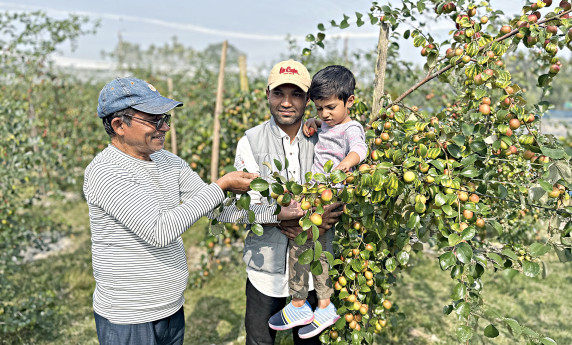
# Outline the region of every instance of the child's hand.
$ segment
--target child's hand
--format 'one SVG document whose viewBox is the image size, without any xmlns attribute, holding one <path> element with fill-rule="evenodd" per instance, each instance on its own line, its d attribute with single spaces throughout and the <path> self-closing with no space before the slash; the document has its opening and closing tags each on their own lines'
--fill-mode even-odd
<svg viewBox="0 0 572 345">
<path fill-rule="evenodd" d="M 350 172 L 350 169 L 354 166 L 349 165 L 349 164 L 342 161 L 339 165 L 334 168 L 334 170 L 341 170 L 346 173 Z"/>
<path fill-rule="evenodd" d="M 308 137 L 310 137 L 316 133 L 318 128 L 316 122 L 316 120 L 312 118 L 311 118 L 304 122 L 303 129 L 303 133 Z"/>
</svg>

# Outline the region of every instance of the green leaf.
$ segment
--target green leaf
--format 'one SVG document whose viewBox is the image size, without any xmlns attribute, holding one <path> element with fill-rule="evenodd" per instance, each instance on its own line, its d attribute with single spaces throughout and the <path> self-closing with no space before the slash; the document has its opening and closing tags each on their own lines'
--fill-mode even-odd
<svg viewBox="0 0 572 345">
<path fill-rule="evenodd" d="M 554 184 L 561 179 L 565 181 L 569 184 L 572 184 L 572 171 L 569 165 L 561 161 L 557 161 L 549 165 L 548 170 L 549 174 L 548 181 Z"/>
<path fill-rule="evenodd" d="M 415 229 L 420 223 L 420 215 L 412 212 L 406 225 L 407 228 L 411 229 Z"/>
<path fill-rule="evenodd" d="M 278 171 L 281 171 L 282 169 L 282 163 L 276 159 L 274 159 L 274 162 L 276 167 Z"/>
<path fill-rule="evenodd" d="M 454 213 L 454 211 L 450 205 L 444 205 L 443 204 L 442 209 L 448 216 L 452 216 Z"/>
<path fill-rule="evenodd" d="M 439 207 L 443 206 L 446 202 L 446 199 L 444 194 L 440 193 L 439 192 L 435 198 L 435 205 Z"/>
<path fill-rule="evenodd" d="M 553 184 L 550 183 L 543 180 L 539 180 L 539 183 L 542 188 L 547 192 L 551 192 L 553 189 Z"/>
<path fill-rule="evenodd" d="M 563 149 L 553 149 L 542 146 L 541 147 L 542 154 L 548 157 L 555 159 L 560 159 L 565 157 L 567 155 L 566 154 Z"/>
<path fill-rule="evenodd" d="M 295 240 L 296 244 L 300 245 L 304 245 L 306 243 L 308 235 L 306 231 L 302 231 L 301 233 L 296 236 Z"/>
<path fill-rule="evenodd" d="M 452 300 L 459 300 L 464 299 L 464 298 L 466 294 L 467 290 L 466 286 L 462 283 L 458 283 L 453 287 L 452 291 L 451 296 L 450 296 Z"/>
<path fill-rule="evenodd" d="M 329 173 L 331 170 L 333 166 L 333 161 L 329 160 L 324 164 L 324 167 L 323 168 L 325 173 Z"/>
<path fill-rule="evenodd" d="M 474 226 L 470 226 L 463 230 L 461 234 L 461 238 L 466 241 L 469 241 L 473 239 L 476 234 L 476 230 L 475 230 Z"/>
<path fill-rule="evenodd" d="M 302 193 L 303 189 L 304 188 L 300 185 L 294 182 L 287 186 L 287 188 L 295 195 L 298 195 Z"/>
<path fill-rule="evenodd" d="M 333 183 L 336 184 L 341 182 L 345 180 L 347 176 L 346 173 L 341 170 L 337 169 L 333 171 L 330 176 L 332 180 Z"/>
<path fill-rule="evenodd" d="M 319 236 L 319 231 L 318 227 L 314 224 L 312 224 L 312 231 L 313 241 L 317 241 L 317 240 Z"/>
<path fill-rule="evenodd" d="M 238 208 L 244 210 L 249 209 L 251 199 L 249 194 L 247 193 L 240 195 L 240 198 L 237 203 Z"/>
<path fill-rule="evenodd" d="M 252 190 L 260 192 L 268 189 L 269 187 L 269 183 L 265 180 L 259 177 L 257 177 L 250 183 L 250 187 Z"/>
<path fill-rule="evenodd" d="M 433 160 L 429 163 L 432 164 L 437 169 L 441 172 L 445 171 L 444 170 L 444 165 L 441 161 L 435 160 Z"/>
<path fill-rule="evenodd" d="M 250 229 L 252 232 L 259 236 L 261 236 L 264 232 L 262 225 L 258 224 L 253 224 Z"/>
<path fill-rule="evenodd" d="M 327 251 L 323 251 L 323 253 L 325 256 L 329 264 L 329 265 L 333 267 L 334 265 L 335 260 L 332 254 L 333 253 L 331 253 Z"/>
<path fill-rule="evenodd" d="M 469 316 L 471 309 L 470 305 L 466 302 L 460 302 L 456 307 L 456 314 L 465 319 Z"/>
<path fill-rule="evenodd" d="M 271 184 L 270 188 L 273 193 L 280 195 L 284 194 L 284 186 L 281 184 L 276 182 Z"/>
<path fill-rule="evenodd" d="M 320 257 L 323 252 L 322 250 L 322 246 L 320 242 L 315 240 L 314 241 L 314 260 L 319 261 L 320 259 Z"/>
<path fill-rule="evenodd" d="M 298 262 L 302 265 L 305 265 L 311 263 L 314 255 L 313 250 L 313 249 L 310 248 L 302 252 L 298 258 Z"/>
<path fill-rule="evenodd" d="M 461 342 L 466 342 L 470 340 L 472 338 L 473 334 L 472 328 L 468 326 L 464 325 L 461 325 L 457 327 L 456 331 L 457 339 Z"/>
<path fill-rule="evenodd" d="M 457 145 L 453 144 L 449 144 L 448 146 L 447 144 L 447 150 L 451 155 L 452 156 L 456 158 L 460 158 L 461 156 L 461 148 Z"/>
<path fill-rule="evenodd" d="M 474 152 L 483 154 L 486 153 L 487 146 L 485 142 L 483 141 L 474 141 L 469 145 L 472 151 Z"/>
<path fill-rule="evenodd" d="M 473 254 L 472 248 L 469 244 L 462 242 L 463 243 L 459 243 L 456 247 L 456 251 L 457 257 L 462 263 L 469 264 L 471 261 Z"/>
<path fill-rule="evenodd" d="M 530 245 L 529 250 L 530 255 L 534 258 L 539 257 L 545 254 L 549 251 L 550 251 L 551 247 L 538 242 L 537 242 Z"/>
<path fill-rule="evenodd" d="M 248 222 L 252 224 L 252 222 L 253 224 L 256 218 L 255 214 L 252 210 L 248 210 Z"/>
<path fill-rule="evenodd" d="M 451 233 L 448 238 L 448 242 L 449 246 L 455 246 L 459 243 L 460 243 L 462 239 L 461 238 L 458 234 L 454 233 Z"/>
<path fill-rule="evenodd" d="M 397 260 L 401 265 L 406 265 L 409 260 L 410 256 L 408 252 L 404 251 L 399 251 L 396 256 Z"/>
<path fill-rule="evenodd" d="M 524 274 L 529 277 L 534 277 L 538 275 L 540 271 L 540 267 L 537 263 L 528 261 L 524 261 L 522 262 L 523 272 Z"/>
<path fill-rule="evenodd" d="M 312 274 L 316 276 L 317 276 L 323 273 L 323 268 L 319 260 L 317 261 L 312 261 L 310 265 L 310 269 Z"/>
<path fill-rule="evenodd" d="M 450 252 L 446 252 L 439 257 L 439 263 L 442 270 L 444 271 L 453 266 L 456 264 L 456 258 L 453 253 L 454 252 L 448 251 Z"/>
<path fill-rule="evenodd" d="M 509 318 L 504 318 L 503 321 L 510 327 L 513 334 L 517 337 L 522 333 L 522 328 L 520 324 L 516 320 Z"/>
<path fill-rule="evenodd" d="M 557 345 L 556 341 L 555 341 L 552 339 L 548 337 L 544 337 L 541 339 L 541 343 L 544 345 Z"/>
<path fill-rule="evenodd" d="M 497 196 L 500 198 L 506 198 L 508 194 L 508 191 L 504 185 L 500 184 L 498 184 L 497 191 Z"/>
<path fill-rule="evenodd" d="M 479 170 L 472 166 L 466 168 L 461 171 L 460 175 L 467 177 L 475 177 L 480 175 L 480 174 Z"/>
<path fill-rule="evenodd" d="M 385 268 L 386 266 L 387 271 L 392 272 L 397 268 L 397 263 L 395 259 L 393 258 L 388 258 L 385 263 Z"/>
<path fill-rule="evenodd" d="M 320 173 L 318 173 L 313 176 L 313 177 L 317 182 L 322 183 L 326 183 L 327 181 L 327 180 L 324 174 Z"/>
<path fill-rule="evenodd" d="M 514 261 L 517 261 L 518 259 L 518 257 L 515 252 L 507 248 L 503 249 L 500 253 L 508 257 Z"/>
<path fill-rule="evenodd" d="M 498 336 L 499 335 L 499 331 L 498 330 L 494 325 L 490 324 L 484 329 L 484 335 L 489 338 L 494 338 Z"/>
</svg>

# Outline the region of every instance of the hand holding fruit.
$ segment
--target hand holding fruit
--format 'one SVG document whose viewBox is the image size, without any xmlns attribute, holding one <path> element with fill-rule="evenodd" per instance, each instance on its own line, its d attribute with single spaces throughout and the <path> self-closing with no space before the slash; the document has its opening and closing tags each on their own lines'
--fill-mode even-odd
<svg viewBox="0 0 572 345">
<path fill-rule="evenodd" d="M 307 137 L 311 137 L 312 136 L 317 132 L 318 128 L 318 120 L 311 118 L 304 122 L 303 127 L 303 132 Z"/>
<path fill-rule="evenodd" d="M 251 189 L 250 184 L 253 180 L 259 176 L 258 174 L 239 171 L 235 171 L 226 174 L 220 178 L 215 182 L 224 192 L 229 191 L 236 194 L 241 194 L 247 192 Z"/>
<path fill-rule="evenodd" d="M 280 212 L 277 217 L 278 221 L 287 220 L 293 220 L 291 219 L 297 220 L 304 215 L 304 211 L 300 208 L 300 203 L 299 203 L 294 200 L 292 200 L 288 206 L 282 206 Z"/>
</svg>

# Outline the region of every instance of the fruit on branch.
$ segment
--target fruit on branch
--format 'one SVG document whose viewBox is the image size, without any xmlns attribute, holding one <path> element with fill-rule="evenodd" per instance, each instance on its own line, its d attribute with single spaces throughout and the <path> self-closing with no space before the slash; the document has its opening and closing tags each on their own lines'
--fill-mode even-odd
<svg viewBox="0 0 572 345">
<path fill-rule="evenodd" d="M 512 31 L 512 27 L 508 25 L 503 25 L 500 30 L 500 33 L 504 35 L 505 34 L 507 34 L 511 32 Z"/>
<path fill-rule="evenodd" d="M 480 112 L 485 115 L 486 115 L 490 114 L 491 110 L 489 105 L 484 103 L 479 106 L 479 112 Z"/>
<path fill-rule="evenodd" d="M 509 121 L 509 125 L 510 129 L 515 130 L 519 128 L 520 126 L 521 125 L 519 120 L 515 118 L 514 118 Z"/>
<path fill-rule="evenodd" d="M 556 64 L 552 64 L 549 69 L 549 73 L 551 74 L 555 74 L 559 73 L 560 69 L 560 65 Z"/>
<path fill-rule="evenodd" d="M 412 171 L 406 171 L 405 173 L 404 171 L 403 178 L 404 182 L 408 183 L 412 183 L 415 179 L 415 173 Z"/>
<path fill-rule="evenodd" d="M 317 213 L 313 213 L 309 218 L 312 223 L 317 226 L 320 226 L 322 223 L 322 217 L 321 215 Z"/>
<path fill-rule="evenodd" d="M 474 203 L 478 203 L 480 199 L 480 197 L 476 194 L 471 194 L 469 198 L 469 201 Z"/>
<path fill-rule="evenodd" d="M 333 198 L 333 193 L 331 189 L 325 189 L 321 194 L 321 200 L 325 203 L 326 203 L 330 202 Z M 376 152 L 375 150 L 374 152 Z"/>
<path fill-rule="evenodd" d="M 572 6 L 569 2 L 563 0 L 563 1 L 560 2 L 559 7 L 563 9 L 565 11 L 571 10 Z"/>
</svg>

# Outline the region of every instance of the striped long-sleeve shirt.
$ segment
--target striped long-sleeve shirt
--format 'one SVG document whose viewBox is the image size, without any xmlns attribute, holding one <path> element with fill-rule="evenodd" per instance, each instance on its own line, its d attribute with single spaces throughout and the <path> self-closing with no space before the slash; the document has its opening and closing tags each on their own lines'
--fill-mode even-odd
<svg viewBox="0 0 572 345">
<path fill-rule="evenodd" d="M 180 235 L 196 221 L 206 215 L 225 199 L 224 193 L 216 183 L 206 184 L 182 159 L 164 150 L 151 154 L 151 161 L 143 161 L 128 155 L 111 145 L 95 157 L 86 169 L 83 190 L 88 204 L 92 239 L 92 256 L 93 272 L 96 283 L 93 299 L 94 311 L 114 323 L 121 324 L 133 324 L 153 321 L 172 315 L 181 307 L 184 301 L 183 294 L 188 280 L 188 271 L 185 252 Z M 256 209 L 256 222 L 265 223 L 277 222 L 271 207 Z M 248 218 L 243 216 L 245 211 L 229 208 L 218 218 L 226 222 Z"/>
</svg>

